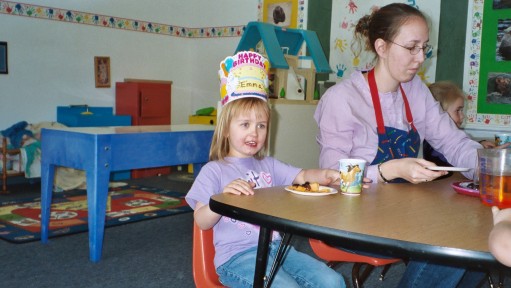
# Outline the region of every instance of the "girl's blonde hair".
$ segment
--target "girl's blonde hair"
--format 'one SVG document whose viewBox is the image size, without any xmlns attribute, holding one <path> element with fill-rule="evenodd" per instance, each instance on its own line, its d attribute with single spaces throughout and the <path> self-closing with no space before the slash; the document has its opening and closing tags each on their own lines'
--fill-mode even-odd
<svg viewBox="0 0 511 288">
<path fill-rule="evenodd" d="M 240 115 L 254 111 L 256 112 L 256 117 L 261 119 L 266 118 L 268 121 L 266 129 L 268 134 L 270 123 L 270 109 L 267 102 L 259 98 L 251 97 L 247 97 L 230 102 L 223 107 L 218 121 L 214 131 L 214 133 L 210 149 L 209 158 L 210 161 L 223 160 L 228 155 L 230 148 L 228 136 L 230 126 L 232 119 Z M 268 149 L 268 137 L 266 137 L 264 146 L 254 157 L 257 159 L 263 159 Z"/>
<path fill-rule="evenodd" d="M 446 111 L 449 107 L 451 105 L 458 99 L 465 99 L 465 93 L 454 83 L 450 81 L 439 81 L 429 85 L 429 88 L 433 96 L 440 104 L 443 110 Z"/>
</svg>

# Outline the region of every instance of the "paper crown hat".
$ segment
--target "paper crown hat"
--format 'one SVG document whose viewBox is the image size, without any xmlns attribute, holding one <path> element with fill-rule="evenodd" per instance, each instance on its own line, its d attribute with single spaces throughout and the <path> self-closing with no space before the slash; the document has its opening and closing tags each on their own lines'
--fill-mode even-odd
<svg viewBox="0 0 511 288">
<path fill-rule="evenodd" d="M 255 97 L 267 101 L 267 94 L 269 83 L 268 76 L 268 72 L 270 68 L 270 62 L 261 55 L 255 52 L 243 51 L 224 59 L 220 64 L 219 76 L 220 78 L 220 93 L 222 107 L 228 103 L 238 99 L 249 97 Z"/>
</svg>

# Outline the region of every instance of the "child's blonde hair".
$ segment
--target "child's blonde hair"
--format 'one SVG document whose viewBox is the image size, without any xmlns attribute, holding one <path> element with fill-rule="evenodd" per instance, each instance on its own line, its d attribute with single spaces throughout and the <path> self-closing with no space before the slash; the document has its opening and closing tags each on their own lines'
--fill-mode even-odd
<svg viewBox="0 0 511 288">
<path fill-rule="evenodd" d="M 450 81 L 439 81 L 429 85 L 429 88 L 433 96 L 440 104 L 443 110 L 447 111 L 448 107 L 453 104 L 456 100 L 460 98 L 465 100 L 465 93 L 454 83 Z"/>
<path fill-rule="evenodd" d="M 252 111 L 256 111 L 256 118 L 268 118 L 267 128 L 267 133 L 270 125 L 270 109 L 267 102 L 259 98 L 251 97 L 247 97 L 230 102 L 223 107 L 219 119 L 215 128 L 213 137 L 210 149 L 209 158 L 210 161 L 223 160 L 228 155 L 230 148 L 228 136 L 229 131 L 229 127 L 233 118 L 242 114 L 249 113 Z M 257 159 L 263 159 L 268 148 L 268 137 L 266 137 L 264 146 L 254 157 Z"/>
</svg>

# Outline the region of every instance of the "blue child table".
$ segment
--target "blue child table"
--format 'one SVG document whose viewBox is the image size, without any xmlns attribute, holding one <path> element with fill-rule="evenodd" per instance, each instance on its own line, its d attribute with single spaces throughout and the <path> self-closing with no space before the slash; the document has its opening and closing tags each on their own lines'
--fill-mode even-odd
<svg viewBox="0 0 511 288">
<path fill-rule="evenodd" d="M 89 239 L 89 254 L 91 262 L 98 262 L 101 258 L 104 230 L 109 179 L 110 173 L 114 171 L 188 164 L 193 164 L 195 175 L 208 160 L 214 126 L 209 125 L 194 125 L 187 124 L 181 125 L 106 127 L 85 127 L 43 129 L 41 145 L 42 152 L 41 169 L 41 243 L 48 243 L 50 210 L 51 206 L 54 174 L 56 166 L 63 166 L 86 171 Z"/>
</svg>

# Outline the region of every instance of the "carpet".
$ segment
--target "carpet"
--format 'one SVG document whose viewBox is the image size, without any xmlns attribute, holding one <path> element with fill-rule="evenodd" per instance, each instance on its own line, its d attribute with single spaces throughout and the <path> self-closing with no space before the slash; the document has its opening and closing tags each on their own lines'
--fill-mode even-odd
<svg viewBox="0 0 511 288">
<path fill-rule="evenodd" d="M 174 215 L 193 211 L 184 200 L 185 193 L 175 192 L 154 188 L 132 185 L 109 189 L 105 227 L 109 227 L 159 217 Z M 14 203 L 8 203 L 0 206 L 0 238 L 13 243 L 23 243 L 40 240 L 40 198 Z M 54 193 L 52 202 L 49 237 L 61 236 L 88 231 L 87 207 L 86 190 L 78 189 L 59 193 Z"/>
</svg>

